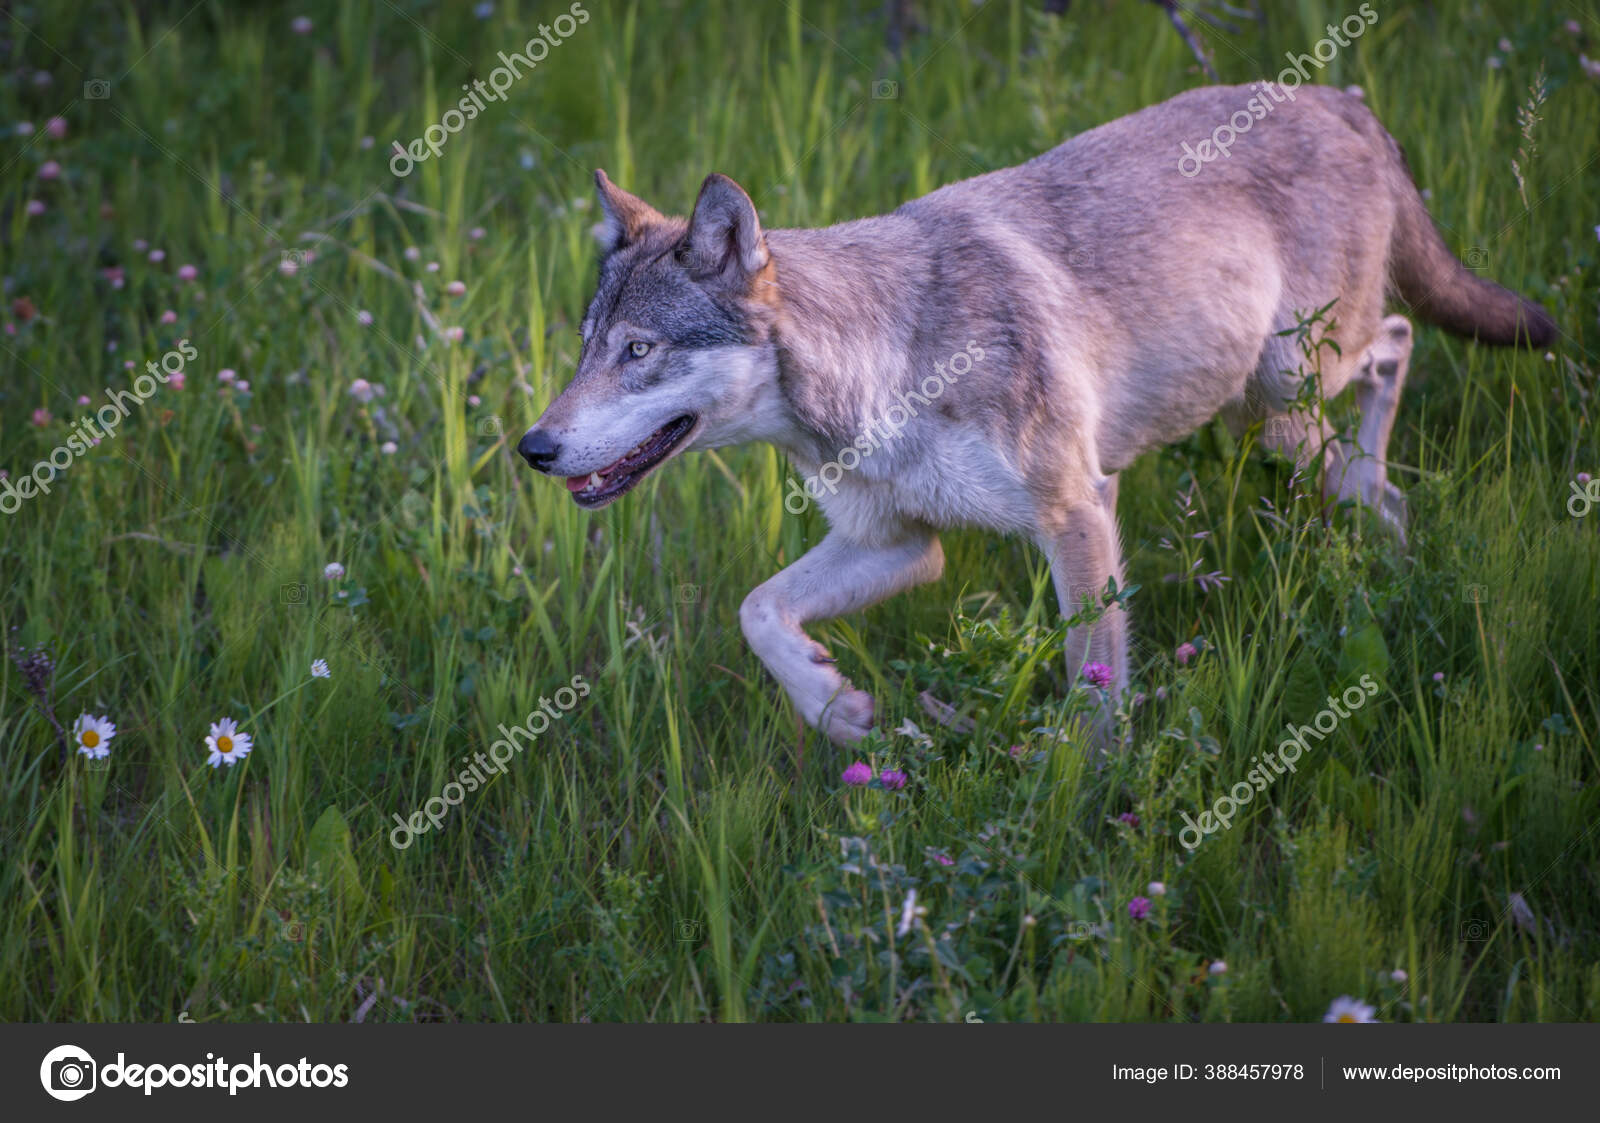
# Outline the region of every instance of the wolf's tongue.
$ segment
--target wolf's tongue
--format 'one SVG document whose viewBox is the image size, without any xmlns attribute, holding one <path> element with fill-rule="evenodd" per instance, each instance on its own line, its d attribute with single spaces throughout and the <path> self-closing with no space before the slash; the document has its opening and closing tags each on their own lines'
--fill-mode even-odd
<svg viewBox="0 0 1600 1123">
<path fill-rule="evenodd" d="M 595 472 L 581 476 L 569 477 L 565 480 L 569 491 L 575 493 L 583 490 L 593 482 L 598 487 L 600 483 L 595 483 L 595 477 L 599 477 L 599 482 L 603 483 L 608 476 L 616 470 L 621 461 L 620 460 Z"/>
</svg>

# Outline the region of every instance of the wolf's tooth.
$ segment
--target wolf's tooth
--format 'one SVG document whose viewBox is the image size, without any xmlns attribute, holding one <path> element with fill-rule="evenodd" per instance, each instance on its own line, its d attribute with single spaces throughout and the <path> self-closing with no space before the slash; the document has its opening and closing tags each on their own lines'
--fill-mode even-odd
<svg viewBox="0 0 1600 1123">
<path fill-rule="evenodd" d="M 598 472 L 592 472 L 588 480 L 587 488 L 591 490 L 597 489 L 603 485 L 603 480 Z"/>
</svg>

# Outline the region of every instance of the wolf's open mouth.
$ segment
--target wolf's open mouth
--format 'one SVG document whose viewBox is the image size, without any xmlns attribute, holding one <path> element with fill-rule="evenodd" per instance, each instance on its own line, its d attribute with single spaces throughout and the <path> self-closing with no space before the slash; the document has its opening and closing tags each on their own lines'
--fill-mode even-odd
<svg viewBox="0 0 1600 1123">
<path fill-rule="evenodd" d="M 598 509 L 621 497 L 674 452 L 696 425 L 697 416 L 683 415 L 667 423 L 615 462 L 588 475 L 567 478 L 566 485 L 579 506 L 588 509 Z"/>
</svg>

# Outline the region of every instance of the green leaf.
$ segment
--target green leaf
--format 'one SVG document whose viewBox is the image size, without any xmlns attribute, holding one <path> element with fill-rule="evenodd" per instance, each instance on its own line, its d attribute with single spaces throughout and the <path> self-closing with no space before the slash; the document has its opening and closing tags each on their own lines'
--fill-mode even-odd
<svg viewBox="0 0 1600 1123">
<path fill-rule="evenodd" d="M 1351 687 L 1361 689 L 1363 676 L 1371 676 L 1369 680 L 1382 685 L 1389 671 L 1392 661 L 1380 628 L 1376 623 L 1369 623 L 1347 634 L 1339 659 L 1337 689 L 1341 692 Z M 1360 709 L 1351 710 L 1351 724 L 1360 732 L 1370 734 L 1376 729 L 1378 720 L 1376 705 L 1364 704 Z M 1370 696 L 1368 702 L 1376 701 L 1376 696 Z"/>
<path fill-rule="evenodd" d="M 350 827 L 336 806 L 329 806 L 311 828 L 306 845 L 306 861 L 309 871 L 328 885 L 334 898 L 347 909 L 359 901 L 363 894 L 359 869 L 353 854 Z"/>
<path fill-rule="evenodd" d="M 1284 686 L 1284 711 L 1289 721 L 1303 723 L 1308 721 L 1326 705 L 1326 693 L 1316 659 L 1308 649 L 1302 649 L 1289 669 Z"/>
</svg>

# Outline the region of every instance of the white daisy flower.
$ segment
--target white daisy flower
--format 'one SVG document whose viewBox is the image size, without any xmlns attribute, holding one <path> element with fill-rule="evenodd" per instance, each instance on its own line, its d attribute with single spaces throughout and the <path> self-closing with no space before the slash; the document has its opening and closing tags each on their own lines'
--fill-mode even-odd
<svg viewBox="0 0 1600 1123">
<path fill-rule="evenodd" d="M 311 665 L 311 673 L 313 677 L 320 678 L 331 678 L 331 674 L 326 660 L 318 658 L 313 661 Z"/>
<path fill-rule="evenodd" d="M 1364 1024 L 1376 1022 L 1374 1007 L 1347 996 L 1341 996 L 1333 1001 L 1323 1019 L 1324 1023 L 1351 1023 Z"/>
<path fill-rule="evenodd" d="M 92 716 L 85 712 L 79 716 L 73 728 L 74 738 L 78 746 L 78 752 L 92 759 L 100 759 L 109 755 L 109 742 L 116 734 L 116 727 L 108 718 Z"/>
<path fill-rule="evenodd" d="M 238 731 L 234 719 L 224 718 L 210 725 L 210 732 L 206 739 L 206 744 L 209 751 L 208 762 L 214 769 L 224 764 L 232 766 L 249 753 L 253 746 L 251 735 Z"/>
<path fill-rule="evenodd" d="M 330 562 L 324 568 L 323 575 L 326 580 L 338 580 L 345 576 L 345 568 L 339 562 Z"/>
</svg>

